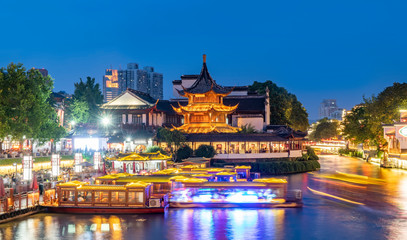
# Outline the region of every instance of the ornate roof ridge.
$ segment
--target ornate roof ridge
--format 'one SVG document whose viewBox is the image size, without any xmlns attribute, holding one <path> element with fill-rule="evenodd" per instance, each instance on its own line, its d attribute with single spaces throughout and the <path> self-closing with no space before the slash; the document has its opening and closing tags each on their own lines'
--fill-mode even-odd
<svg viewBox="0 0 407 240">
<path fill-rule="evenodd" d="M 198 78 L 197 79 L 192 85 L 191 87 L 187 88 L 183 88 L 183 91 L 178 91 L 182 96 L 184 92 L 191 93 L 205 93 L 211 91 L 211 90 L 219 94 L 227 94 L 231 92 L 233 88 L 226 88 L 221 86 L 216 83 L 210 75 L 207 67 L 206 60 L 206 56 L 204 53 L 204 59 L 202 68 Z"/>
</svg>

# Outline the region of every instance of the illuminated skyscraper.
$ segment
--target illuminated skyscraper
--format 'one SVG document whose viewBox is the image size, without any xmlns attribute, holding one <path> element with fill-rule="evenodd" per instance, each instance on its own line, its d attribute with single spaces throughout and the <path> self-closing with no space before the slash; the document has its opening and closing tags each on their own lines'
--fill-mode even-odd
<svg viewBox="0 0 407 240">
<path fill-rule="evenodd" d="M 120 94 L 119 84 L 118 77 L 118 70 L 110 69 L 106 69 L 105 74 L 103 77 L 103 90 L 104 102 L 106 102 L 110 101 Z"/>
</svg>

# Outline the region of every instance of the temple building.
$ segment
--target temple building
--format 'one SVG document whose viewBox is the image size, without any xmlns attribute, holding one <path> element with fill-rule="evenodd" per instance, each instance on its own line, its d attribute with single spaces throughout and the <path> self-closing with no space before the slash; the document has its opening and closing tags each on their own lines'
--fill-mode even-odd
<svg viewBox="0 0 407 240">
<path fill-rule="evenodd" d="M 152 145 L 152 140 L 155 134 L 157 128 L 167 125 L 164 123 L 170 123 L 170 126 L 177 125 L 181 122 L 181 116 L 176 116 L 168 100 L 156 100 L 146 93 L 131 89 L 128 89 L 115 98 L 101 106 L 105 116 L 110 116 L 111 122 L 109 126 L 106 126 L 106 135 L 109 136 L 108 145 L 108 149 L 115 149 L 124 152 L 143 152 L 147 147 Z"/>
<path fill-rule="evenodd" d="M 173 82 L 175 89 L 180 97 L 179 99 L 171 99 L 172 103 L 177 102 L 177 107 L 173 106 L 174 111 L 178 114 L 183 116 L 184 122 L 182 126 L 172 128 L 186 133 L 186 142 L 194 151 L 202 144 L 213 146 L 217 153 L 214 159 L 229 161 L 249 161 L 257 159 L 266 158 L 301 157 L 303 148 L 302 143 L 306 134 L 286 127 L 283 131 L 269 132 L 273 127 L 269 125 L 270 119 L 270 115 L 268 101 L 268 90 L 266 90 L 266 95 L 260 95 L 248 92 L 249 88 L 240 88 L 232 95 L 234 87 L 223 87 L 217 84 L 210 75 L 206 63 L 206 57 L 204 54 L 203 66 L 200 74 L 195 79 L 195 75 L 188 75 L 187 80 L 183 79 L 188 87 L 183 86 L 181 80 L 181 85 L 182 91 L 179 87 L 179 81 Z M 245 133 L 239 132 L 240 128 L 249 124 L 253 126 L 257 133 Z"/>
<path fill-rule="evenodd" d="M 178 103 L 178 107 L 173 107 L 175 112 L 183 116 L 184 124 L 179 127 L 174 127 L 174 129 L 187 133 L 208 133 L 212 132 L 221 133 L 234 133 L 238 132 L 239 128 L 230 126 L 227 122 L 227 115 L 233 113 L 237 108 L 238 104 L 231 106 L 224 105 L 223 98 L 231 93 L 232 89 L 230 88 L 224 88 L 220 86 L 213 80 L 208 71 L 206 63 L 206 56 L 204 55 L 203 67 L 202 68 L 201 73 L 198 78 L 192 86 L 188 88 L 183 88 L 183 90 L 178 92 L 180 95 L 188 98 L 188 103 L 185 107 Z"/>
<path fill-rule="evenodd" d="M 186 137 L 186 142 L 194 151 L 202 144 L 213 146 L 218 154 L 213 158 L 231 161 L 240 160 L 245 161 L 257 159 L 264 159 L 302 156 L 303 147 L 302 143 L 306 134 L 284 126 L 270 126 L 270 111 L 268 89 L 265 95 L 250 91 L 249 86 L 221 87 L 210 75 L 207 67 L 205 55 L 200 75 L 182 75 L 180 80 L 173 81 L 174 87 L 177 94 L 175 99 L 167 100 L 157 100 L 148 94 L 132 89 L 128 89 L 112 100 L 102 105 L 103 113 L 112 117 L 112 123 L 107 127 L 105 136 L 109 136 L 108 147 L 123 152 L 142 152 L 156 140 L 154 137 L 159 127 L 164 127 L 178 130 L 184 133 Z M 252 125 L 256 133 L 245 133 L 239 131 L 242 127 Z M 165 148 L 170 147 L 166 143 L 157 141 L 157 145 Z"/>
</svg>

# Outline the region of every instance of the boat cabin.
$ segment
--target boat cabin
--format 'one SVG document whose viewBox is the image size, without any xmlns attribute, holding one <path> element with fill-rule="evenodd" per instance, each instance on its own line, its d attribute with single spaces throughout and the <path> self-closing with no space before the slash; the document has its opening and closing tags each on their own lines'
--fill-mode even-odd
<svg viewBox="0 0 407 240">
<path fill-rule="evenodd" d="M 185 179 L 177 179 L 173 185 L 171 201 L 171 206 L 181 207 L 179 204 L 185 204 L 189 205 L 193 203 L 215 203 L 219 204 L 236 203 L 266 204 L 285 203 L 287 192 L 287 181 L 284 179 L 276 179 L 272 178 L 266 179 L 257 179 L 253 182 L 208 182 L 204 179 L 189 178 Z"/>
<path fill-rule="evenodd" d="M 73 181 L 73 182 L 62 183 L 57 185 L 58 202 L 58 206 L 96 207 L 145 207 L 148 203 L 150 197 L 152 184 L 143 182 L 134 182 L 123 185 L 90 185 L 84 182 Z"/>
</svg>

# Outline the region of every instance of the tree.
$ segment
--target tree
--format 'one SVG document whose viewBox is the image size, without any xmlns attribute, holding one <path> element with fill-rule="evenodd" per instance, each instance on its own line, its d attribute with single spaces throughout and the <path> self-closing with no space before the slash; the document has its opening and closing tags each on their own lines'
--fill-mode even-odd
<svg viewBox="0 0 407 240">
<path fill-rule="evenodd" d="M 68 121 L 74 121 L 80 123 L 96 123 L 100 114 L 99 106 L 103 103 L 103 96 L 98 83 L 95 84 L 95 78 L 88 77 L 85 83 L 81 78 L 79 82 L 74 84 L 75 88 L 71 103 L 68 107 Z"/>
<path fill-rule="evenodd" d="M 212 158 L 216 153 L 216 152 L 213 146 L 209 145 L 200 145 L 196 151 L 195 149 L 195 156 L 199 157 Z"/>
<path fill-rule="evenodd" d="M 184 143 L 186 139 L 185 135 L 181 132 L 177 130 L 170 130 L 166 128 L 159 128 L 156 136 L 158 141 L 161 142 L 166 142 L 169 148 L 170 147 L 174 144 L 176 149 L 183 143 Z"/>
<path fill-rule="evenodd" d="M 304 131 L 309 127 L 308 118 L 308 114 L 302 104 L 298 101 L 296 96 L 288 92 L 285 88 L 279 87 L 273 82 L 268 80 L 267 82 L 261 83 L 256 81 L 249 87 L 249 91 L 253 91 L 259 94 L 266 94 L 266 88 L 270 89 L 269 90 L 270 118 L 270 123 L 274 125 L 287 125 L 294 129 Z"/>
<path fill-rule="evenodd" d="M 239 131 L 239 133 L 248 134 L 255 133 L 257 132 L 255 128 L 249 123 L 250 124 L 246 124 L 242 126 L 241 127 Z"/>
<path fill-rule="evenodd" d="M 392 124 L 398 121 L 400 116 L 399 109 L 407 109 L 407 83 L 394 83 L 393 85 L 386 88 L 376 96 L 373 96 L 369 98 L 364 98 L 363 104 L 352 109 L 351 113 L 345 117 L 344 126 L 344 134 L 346 138 L 355 142 L 356 143 L 362 143 L 374 146 L 376 146 L 378 150 L 384 149 L 387 145 L 383 135 L 383 124 Z"/>
<path fill-rule="evenodd" d="M 20 150 L 22 150 L 22 142 L 24 138 L 43 141 L 61 137 L 65 131 L 59 126 L 55 111 L 51 103 L 51 95 L 53 87 L 53 80 L 48 76 L 44 77 L 38 70 L 32 69 L 26 71 L 22 64 L 15 64 L 11 63 L 7 67 L 0 70 L 0 124 L 3 128 L 0 132 L 0 137 L 7 135 L 20 142 Z"/>
<path fill-rule="evenodd" d="M 71 104 L 69 108 L 70 110 L 70 120 L 76 123 L 77 124 L 85 123 L 89 122 L 90 114 L 90 110 L 87 102 L 82 100 L 76 99 L 74 99 L 72 104 Z"/>
<path fill-rule="evenodd" d="M 158 146 L 151 146 L 146 149 L 146 153 L 154 153 L 158 151 L 160 151 L 160 153 L 166 155 L 168 154 L 165 150 Z"/>
<path fill-rule="evenodd" d="M 373 139 L 375 134 L 371 131 L 369 118 L 366 107 L 367 106 L 361 105 L 360 106 L 354 107 L 348 115 L 346 115 L 342 124 L 343 126 L 343 135 L 346 139 L 350 140 L 356 144 L 364 143 L 368 143 L 370 139 Z"/>
<path fill-rule="evenodd" d="M 184 145 L 180 147 L 176 152 L 176 160 L 178 161 L 182 161 L 180 160 L 186 159 L 193 155 L 193 151 L 192 148 L 187 145 Z"/>
<path fill-rule="evenodd" d="M 335 137 L 338 135 L 338 131 L 339 123 L 337 120 L 329 120 L 326 118 L 319 120 L 318 122 L 315 126 L 309 137 L 311 140 L 315 141 L 319 141 L 322 139 L 327 139 Z"/>
</svg>

